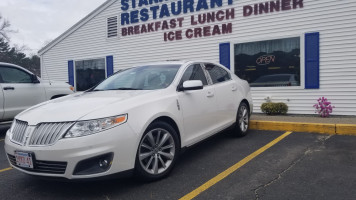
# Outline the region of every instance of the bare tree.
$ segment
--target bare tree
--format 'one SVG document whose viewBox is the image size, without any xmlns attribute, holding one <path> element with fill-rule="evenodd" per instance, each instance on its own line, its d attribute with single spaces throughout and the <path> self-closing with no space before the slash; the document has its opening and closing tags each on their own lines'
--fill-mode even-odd
<svg viewBox="0 0 356 200">
<path fill-rule="evenodd" d="M 44 48 L 45 47 L 53 41 L 53 39 L 48 39 L 44 41 L 42 47 L 40 49 Z"/>
<path fill-rule="evenodd" d="M 28 52 L 32 50 L 33 49 L 30 49 L 27 45 L 23 44 L 22 45 L 14 44 L 13 47 L 15 48 L 16 52 Z"/>
<path fill-rule="evenodd" d="M 10 38 L 8 34 L 11 33 L 16 33 L 17 31 L 10 29 L 11 23 L 6 19 L 1 16 L 1 13 L 0 15 L 0 37 L 1 37 L 7 40 L 8 42 L 10 39 Z"/>
</svg>

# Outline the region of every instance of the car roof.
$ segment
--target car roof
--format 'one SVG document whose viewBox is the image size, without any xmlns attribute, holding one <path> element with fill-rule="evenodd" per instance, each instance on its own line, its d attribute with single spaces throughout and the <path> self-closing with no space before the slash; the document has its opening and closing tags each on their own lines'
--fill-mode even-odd
<svg viewBox="0 0 356 200">
<path fill-rule="evenodd" d="M 165 61 L 154 62 L 148 63 L 144 63 L 137 65 L 133 66 L 135 67 L 142 66 L 159 65 L 165 65 L 169 64 L 176 65 L 181 65 L 189 63 L 208 63 L 219 64 L 214 62 L 209 61 L 195 60 L 167 60 Z"/>
</svg>

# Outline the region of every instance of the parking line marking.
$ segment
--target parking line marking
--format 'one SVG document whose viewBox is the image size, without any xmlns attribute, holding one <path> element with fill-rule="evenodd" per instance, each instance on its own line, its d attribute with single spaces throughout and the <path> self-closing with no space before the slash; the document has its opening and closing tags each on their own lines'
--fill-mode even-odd
<svg viewBox="0 0 356 200">
<path fill-rule="evenodd" d="M 2 169 L 1 168 L 0 173 L 3 172 L 13 169 L 14 168 L 10 167 L 8 168 Z"/>
<path fill-rule="evenodd" d="M 226 170 L 216 176 L 186 195 L 179 199 L 180 200 L 190 200 L 194 198 L 204 191 L 208 189 L 225 178 L 250 161 L 274 145 L 292 133 L 293 132 L 286 132 L 272 141 L 246 157 Z"/>
</svg>

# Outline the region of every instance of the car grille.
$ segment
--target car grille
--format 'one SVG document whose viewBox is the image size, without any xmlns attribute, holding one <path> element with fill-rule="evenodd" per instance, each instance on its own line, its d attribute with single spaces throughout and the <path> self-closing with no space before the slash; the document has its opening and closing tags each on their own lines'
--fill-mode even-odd
<svg viewBox="0 0 356 200">
<path fill-rule="evenodd" d="M 24 138 L 25 134 L 28 124 L 28 123 L 23 121 L 17 120 L 15 120 L 14 123 L 15 123 L 14 126 L 12 133 L 12 141 L 22 144 L 24 143 Z"/>
<path fill-rule="evenodd" d="M 17 167 L 27 171 L 40 173 L 59 174 L 64 174 L 67 166 L 67 162 L 48 161 L 44 161 L 36 160 L 34 162 L 34 167 L 33 169 L 29 168 L 24 168 L 16 165 L 16 161 L 15 156 L 8 154 L 7 154 L 10 161 L 12 165 L 17 166 Z"/>
<path fill-rule="evenodd" d="M 34 146 L 38 146 L 51 145 L 55 143 L 70 127 L 73 123 L 74 122 L 65 122 L 63 123 L 42 123 L 38 125 L 35 129 L 33 134 L 32 135 L 30 140 L 29 145 Z"/>
</svg>

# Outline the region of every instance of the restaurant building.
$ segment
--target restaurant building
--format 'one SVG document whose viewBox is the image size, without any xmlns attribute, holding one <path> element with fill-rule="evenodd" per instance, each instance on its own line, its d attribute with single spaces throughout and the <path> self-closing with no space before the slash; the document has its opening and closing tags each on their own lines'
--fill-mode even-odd
<svg viewBox="0 0 356 200">
<path fill-rule="evenodd" d="M 238 76 L 250 82 L 254 103 L 254 112 L 260 112 L 260 105 L 266 101 L 285 102 L 289 107 L 289 114 L 314 114 L 313 106 L 319 97 L 327 97 L 335 107 L 334 115 L 356 115 L 356 0 L 333 0 L 327 1 L 307 0 L 113 0 L 109 0 L 39 51 L 41 59 L 41 78 L 68 82 L 75 87 L 76 91 L 83 91 L 93 86 L 119 69 L 150 62 L 178 59 L 183 60 L 202 60 L 221 63 Z"/>
</svg>

